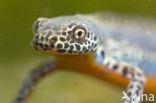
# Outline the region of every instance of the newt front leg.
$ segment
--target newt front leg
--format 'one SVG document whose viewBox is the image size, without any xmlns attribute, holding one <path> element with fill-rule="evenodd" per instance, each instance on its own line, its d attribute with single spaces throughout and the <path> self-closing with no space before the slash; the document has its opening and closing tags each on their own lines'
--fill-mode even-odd
<svg viewBox="0 0 156 103">
<path fill-rule="evenodd" d="M 144 73 L 141 69 L 137 67 L 133 67 L 130 65 L 124 62 L 120 61 L 118 61 L 105 55 L 104 49 L 101 47 L 100 46 L 97 52 L 96 62 L 102 64 L 110 70 L 110 71 L 119 73 L 120 74 L 125 78 L 131 79 L 130 80 L 130 82 L 127 88 L 126 92 L 126 96 L 130 98 L 123 98 L 124 103 L 137 103 L 141 102 L 141 96 L 143 92 L 145 82 L 146 82 L 145 74 Z M 102 60 L 99 61 L 100 57 Z"/>
</svg>

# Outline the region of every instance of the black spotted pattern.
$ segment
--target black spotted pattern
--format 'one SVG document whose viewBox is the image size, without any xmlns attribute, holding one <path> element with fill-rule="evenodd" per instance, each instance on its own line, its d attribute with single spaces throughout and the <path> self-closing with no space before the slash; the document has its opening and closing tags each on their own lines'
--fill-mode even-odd
<svg viewBox="0 0 156 103">
<path fill-rule="evenodd" d="M 88 32 L 87 38 L 90 38 L 90 33 Z"/>
<path fill-rule="evenodd" d="M 66 39 L 64 37 L 60 37 L 60 41 L 64 42 Z"/>
<path fill-rule="evenodd" d="M 39 45 L 42 49 L 44 47 L 42 43 L 39 43 Z"/>
<path fill-rule="evenodd" d="M 68 42 L 67 44 L 66 42 L 64 48 L 68 48 L 69 46 Z"/>
<path fill-rule="evenodd" d="M 53 50 L 55 47 L 55 50 L 59 53 L 85 53 L 92 52 L 93 54 L 93 51 L 96 52 L 95 49 L 97 46 L 96 42 L 97 38 L 91 31 L 87 31 L 87 28 L 83 25 L 80 23 L 74 23 L 76 22 L 69 24 L 67 27 L 67 25 L 60 27 L 62 26 L 57 26 L 57 25 L 51 28 L 50 28 L 49 24 L 48 26 L 44 26 L 46 27 L 46 31 L 44 31 L 35 35 L 35 37 L 33 41 L 33 45 L 34 45 L 37 51 L 38 48 L 39 47 L 46 51 L 47 50 Z M 76 39 L 74 36 L 74 30 L 78 30 L 76 29 L 83 29 L 85 32 L 85 37 L 83 38 Z M 82 35 L 82 32 L 80 30 L 77 35 L 80 36 Z"/>
<path fill-rule="evenodd" d="M 62 48 L 62 44 L 58 43 L 60 44 L 57 44 L 57 48 Z"/>
<path fill-rule="evenodd" d="M 81 46 L 77 44 L 75 44 L 77 50 L 79 51 L 81 48 Z"/>
<path fill-rule="evenodd" d="M 54 37 L 49 40 L 50 44 L 53 44 L 57 42 L 58 38 L 56 36 Z"/>
<path fill-rule="evenodd" d="M 49 47 L 47 44 L 43 45 L 47 48 Z"/>
<path fill-rule="evenodd" d="M 44 37 L 42 36 L 41 35 L 40 41 L 44 41 Z"/>
<path fill-rule="evenodd" d="M 74 48 L 74 46 L 72 45 L 70 45 L 70 49 L 73 50 Z"/>
<path fill-rule="evenodd" d="M 62 32 L 62 35 L 66 36 L 67 33 L 66 32 Z"/>
<path fill-rule="evenodd" d="M 50 47 L 53 48 L 54 48 L 54 44 L 50 44 Z"/>
<path fill-rule="evenodd" d="M 67 37 L 67 41 L 71 40 L 70 39 L 68 35 Z"/>
<path fill-rule="evenodd" d="M 57 52 L 60 53 L 65 53 L 67 51 L 64 49 L 58 49 Z"/>
<path fill-rule="evenodd" d="M 49 31 L 46 36 L 46 41 L 50 40 L 49 39 L 49 37 L 52 33 L 53 32 Z"/>
<path fill-rule="evenodd" d="M 73 51 L 72 50 L 68 50 L 68 53 L 73 53 Z"/>
<path fill-rule="evenodd" d="M 105 57 L 105 55 L 104 51 L 101 51 L 102 58 L 103 57 Z"/>
<path fill-rule="evenodd" d="M 113 70 L 117 70 L 118 69 L 118 65 L 116 64 L 114 65 L 113 66 Z"/>
<path fill-rule="evenodd" d="M 128 67 L 125 66 L 122 71 L 122 75 L 125 77 L 128 73 Z"/>
</svg>

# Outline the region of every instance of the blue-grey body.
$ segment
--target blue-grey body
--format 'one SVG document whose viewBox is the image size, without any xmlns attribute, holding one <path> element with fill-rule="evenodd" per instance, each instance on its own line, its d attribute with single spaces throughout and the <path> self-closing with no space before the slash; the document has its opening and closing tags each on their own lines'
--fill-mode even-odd
<svg viewBox="0 0 156 103">
<path fill-rule="evenodd" d="M 120 15 L 104 13 L 97 14 L 85 15 L 63 16 L 52 18 L 38 18 L 33 25 L 33 29 L 34 37 L 32 41 L 32 45 L 35 50 L 53 54 L 61 55 L 72 54 L 78 55 L 83 54 L 90 54 L 95 58 L 95 63 L 100 64 L 104 67 L 111 72 L 115 72 L 121 75 L 121 76 L 130 80 L 126 90 L 126 94 L 128 98 L 123 98 L 123 103 L 139 103 L 141 102 L 140 98 L 142 94 L 144 89 L 144 85 L 146 82 L 146 76 L 144 75 L 144 71 L 149 73 L 151 75 L 156 75 L 156 47 L 154 46 L 156 37 L 155 32 L 156 24 L 155 20 L 150 19 L 134 18 L 130 18 L 130 16 L 124 17 Z M 57 67 L 56 65 L 58 61 L 57 60 L 52 62 L 45 64 L 32 73 L 31 74 L 26 81 L 15 101 L 15 103 L 24 103 L 26 98 L 31 91 L 31 89 L 36 82 L 50 72 L 54 71 Z M 139 99 L 133 98 L 134 96 Z"/>
<path fill-rule="evenodd" d="M 105 14 L 95 14 L 92 19 L 97 18 L 95 19 L 99 21 L 94 21 L 99 24 L 97 28 L 100 30 L 96 30 L 100 33 L 98 33 L 101 40 L 101 45 L 104 46 L 106 52 L 110 54 L 108 55 L 120 61 L 124 61 L 132 65 L 138 66 L 139 67 L 144 70 L 147 74 L 151 74 L 156 76 L 156 20 L 155 20 L 151 18 L 146 18 L 125 16 L 110 14 L 107 13 Z"/>
</svg>

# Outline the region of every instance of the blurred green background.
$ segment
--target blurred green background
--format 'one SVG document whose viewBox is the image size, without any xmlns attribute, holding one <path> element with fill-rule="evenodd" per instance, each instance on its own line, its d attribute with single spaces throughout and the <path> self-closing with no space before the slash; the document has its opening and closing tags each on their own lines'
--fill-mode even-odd
<svg viewBox="0 0 156 103">
<path fill-rule="evenodd" d="M 152 16 L 156 16 L 156 0 L 0 0 L 0 103 L 9 103 L 13 100 L 17 93 L 23 81 L 27 76 L 30 71 L 44 61 L 49 58 L 51 58 L 51 56 L 33 51 L 30 45 L 30 42 L 33 36 L 31 28 L 34 21 L 39 17 L 50 17 L 80 13 L 92 13 L 102 11 L 110 11 L 124 13 L 130 13 L 140 15 Z M 101 82 L 101 81 L 91 77 L 80 74 L 69 72 L 59 72 L 55 74 L 48 76 L 40 82 L 28 103 L 120 103 L 120 97 L 122 96 L 122 92 L 123 88 L 118 87 L 105 82 Z"/>
</svg>

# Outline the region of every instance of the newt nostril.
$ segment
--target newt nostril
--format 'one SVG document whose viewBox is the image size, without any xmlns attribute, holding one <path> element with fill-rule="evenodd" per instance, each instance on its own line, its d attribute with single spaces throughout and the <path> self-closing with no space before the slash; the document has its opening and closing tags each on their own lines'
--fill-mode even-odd
<svg viewBox="0 0 156 103">
<path fill-rule="evenodd" d="M 35 35 L 38 29 L 38 26 L 39 28 L 42 22 L 43 22 L 48 18 L 41 17 L 39 18 L 33 23 L 32 30 L 34 35 Z"/>
<path fill-rule="evenodd" d="M 39 21 L 35 21 L 32 27 L 32 31 L 34 35 L 36 34 L 38 27 Z"/>
</svg>

